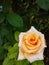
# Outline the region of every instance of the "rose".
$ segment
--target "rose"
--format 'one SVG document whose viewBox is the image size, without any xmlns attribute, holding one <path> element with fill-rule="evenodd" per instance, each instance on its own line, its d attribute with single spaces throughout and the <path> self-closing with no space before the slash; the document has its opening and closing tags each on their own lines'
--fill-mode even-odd
<svg viewBox="0 0 49 65">
<path fill-rule="evenodd" d="M 38 31 L 32 26 L 30 30 L 29 31 L 20 33 L 19 38 L 19 46 L 18 44 L 19 48 L 19 51 L 18 60 L 28 59 L 28 61 L 32 62 L 38 60 L 43 60 L 44 59 L 43 55 L 44 49 L 46 46 L 44 35 L 43 33 L 42 35 L 42 33 Z"/>
</svg>

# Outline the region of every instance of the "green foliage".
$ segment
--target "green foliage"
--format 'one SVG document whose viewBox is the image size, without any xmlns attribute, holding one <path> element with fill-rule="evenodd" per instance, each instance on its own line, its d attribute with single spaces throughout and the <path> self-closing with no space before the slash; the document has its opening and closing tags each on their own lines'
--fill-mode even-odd
<svg viewBox="0 0 49 65">
<path fill-rule="evenodd" d="M 15 62 L 16 64 L 16 60 L 18 53 L 18 44 L 16 42 L 16 45 L 15 43 L 13 47 L 8 47 L 8 52 L 7 56 L 4 61 L 3 64 L 4 65 L 16 65 Z"/>
<path fill-rule="evenodd" d="M 1 35 L 4 36 L 8 35 L 9 32 L 6 28 L 2 28 L 1 31 Z"/>
<path fill-rule="evenodd" d="M 44 62 L 41 60 L 37 61 L 36 61 L 31 64 L 33 65 L 44 65 Z"/>
<path fill-rule="evenodd" d="M 14 38 L 14 34 L 11 30 L 8 35 L 6 37 L 7 41 L 12 45 L 17 42 L 15 40 Z"/>
<path fill-rule="evenodd" d="M 0 47 L 0 60 L 3 60 L 6 56 L 7 53 L 5 52 L 6 50 L 2 47 Z"/>
<path fill-rule="evenodd" d="M 26 60 L 16 61 L 16 65 L 30 65 L 28 61 L 25 59 Z"/>
<path fill-rule="evenodd" d="M 5 18 L 3 13 L 0 13 L 0 23 L 2 23 L 3 22 Z"/>
<path fill-rule="evenodd" d="M 15 13 L 13 14 L 8 14 L 7 17 L 8 22 L 12 25 L 16 27 L 23 27 L 23 21 L 21 17 Z"/>
<path fill-rule="evenodd" d="M 29 62 L 26 60 L 18 61 L 15 59 L 9 59 L 8 57 L 4 60 L 3 65 L 29 65 Z"/>
<path fill-rule="evenodd" d="M 0 35 L 0 46 L 3 44 L 2 39 L 1 33 Z"/>
<path fill-rule="evenodd" d="M 6 42 L 3 46 L 4 49 L 7 50 L 13 46 L 10 45 L 13 45 L 9 42 Z"/>
<path fill-rule="evenodd" d="M 8 55 L 9 59 L 17 58 L 18 52 L 18 46 L 17 42 L 14 46 L 8 49 Z"/>
<path fill-rule="evenodd" d="M 15 39 L 18 43 L 19 39 L 19 32 L 17 30 L 14 35 L 15 37 Z"/>
<path fill-rule="evenodd" d="M 37 0 L 37 3 L 39 6 L 40 7 L 43 9 L 47 10 L 48 12 L 49 8 L 49 0 Z"/>
<path fill-rule="evenodd" d="M 3 65 L 15 65 L 15 60 L 13 59 L 9 59 L 8 57 L 6 58 L 5 59 L 3 63 Z"/>
<path fill-rule="evenodd" d="M 11 8 L 11 5 L 9 0 L 5 0 L 3 4 L 3 13 L 8 13 L 10 8 Z"/>
</svg>

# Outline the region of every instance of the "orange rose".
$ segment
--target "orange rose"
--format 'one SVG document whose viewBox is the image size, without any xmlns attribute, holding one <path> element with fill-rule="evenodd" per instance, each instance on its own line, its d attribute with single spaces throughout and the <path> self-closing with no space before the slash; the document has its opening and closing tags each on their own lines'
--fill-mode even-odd
<svg viewBox="0 0 49 65">
<path fill-rule="evenodd" d="M 22 33 L 20 34 L 19 39 L 19 53 L 18 60 L 27 59 L 28 59 L 28 61 L 32 62 L 36 60 L 42 60 L 43 58 L 43 51 L 46 46 L 44 36 L 41 32 L 38 31 L 32 26 L 30 30 L 28 32 Z M 40 57 L 39 58 L 39 56 L 40 56 Z"/>
</svg>

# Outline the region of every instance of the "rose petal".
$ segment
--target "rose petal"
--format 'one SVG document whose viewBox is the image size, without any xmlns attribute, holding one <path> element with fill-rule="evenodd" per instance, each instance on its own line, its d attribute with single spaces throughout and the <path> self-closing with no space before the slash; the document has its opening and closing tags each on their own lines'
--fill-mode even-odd
<svg viewBox="0 0 49 65">
<path fill-rule="evenodd" d="M 44 47 L 42 48 L 47 47 L 46 44 L 44 34 L 41 34 L 40 36 L 42 40 L 42 47 Z"/>
<path fill-rule="evenodd" d="M 43 54 L 43 52 L 41 52 L 39 53 L 34 55 L 30 57 L 26 57 L 26 60 L 27 58 L 30 63 L 31 63 L 37 60 L 43 60 L 44 59 Z"/>
<path fill-rule="evenodd" d="M 42 40 L 42 43 L 43 47 L 47 47 L 46 44 L 44 34 L 43 34 L 37 30 L 36 31 L 35 27 L 31 26 L 31 29 L 26 33 L 34 33 L 34 32 L 40 36 Z"/>
<path fill-rule="evenodd" d="M 18 46 L 21 47 L 22 47 L 22 40 L 24 34 L 26 34 L 22 32 L 21 34 L 20 32 L 19 38 L 19 42 Z"/>
<path fill-rule="evenodd" d="M 21 60 L 25 59 L 25 58 L 21 51 L 20 52 L 20 48 L 19 51 L 18 60 Z"/>
<path fill-rule="evenodd" d="M 27 33 L 33 32 L 34 34 L 34 32 L 38 34 L 38 33 L 42 33 L 38 31 L 34 28 L 36 27 L 31 26 L 30 30 L 26 32 L 29 32 Z"/>
</svg>

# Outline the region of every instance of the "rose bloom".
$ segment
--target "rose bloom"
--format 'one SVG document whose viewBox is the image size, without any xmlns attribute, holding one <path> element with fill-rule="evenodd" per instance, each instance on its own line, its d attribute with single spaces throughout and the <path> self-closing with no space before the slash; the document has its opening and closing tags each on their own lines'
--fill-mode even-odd
<svg viewBox="0 0 49 65">
<path fill-rule="evenodd" d="M 46 46 L 44 35 L 43 33 L 42 35 L 42 33 L 38 31 L 32 26 L 30 30 L 26 32 L 21 32 L 19 36 L 19 42 L 18 47 L 19 45 L 19 51 L 18 60 L 28 59 L 27 60 L 31 62 L 29 63 L 31 63 L 37 60 L 43 60 L 44 58 L 43 54 L 44 50 L 44 49 Z"/>
</svg>

